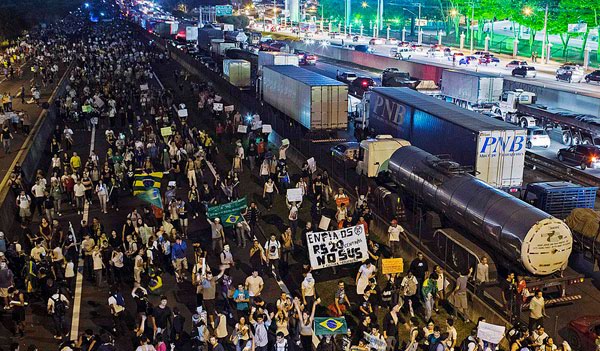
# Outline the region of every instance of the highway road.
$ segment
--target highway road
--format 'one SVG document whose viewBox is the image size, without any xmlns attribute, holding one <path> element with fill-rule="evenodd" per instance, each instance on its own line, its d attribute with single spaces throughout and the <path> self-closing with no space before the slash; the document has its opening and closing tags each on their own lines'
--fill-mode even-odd
<svg viewBox="0 0 600 351">
<path fill-rule="evenodd" d="M 511 69 L 506 69 L 506 64 L 514 59 L 507 55 L 494 55 L 500 59 L 500 63 L 496 66 L 492 65 L 459 65 L 457 61 L 456 66 L 446 57 L 428 57 L 426 51 L 429 46 L 424 46 L 424 52 L 412 52 L 410 61 L 449 68 L 462 69 L 497 74 L 502 76 L 509 80 L 521 81 L 530 84 L 567 91 L 590 96 L 600 98 L 600 85 L 595 83 L 570 83 L 556 80 L 555 73 L 560 64 L 556 62 L 551 62 L 547 64 L 536 63 L 532 64 L 529 59 L 526 61 L 538 70 L 536 78 L 523 78 L 511 76 Z M 373 55 L 390 56 L 390 49 L 398 46 L 383 44 L 370 46 L 374 49 Z M 330 39 L 329 37 L 321 35 L 310 38 L 317 42 L 322 41 L 341 46 L 342 44 L 342 39 Z M 343 41 L 344 45 L 352 45 L 367 44 L 370 38 L 365 37 L 355 42 L 345 39 Z M 468 55 L 470 51 L 466 48 L 463 50 L 456 50 Z"/>
</svg>

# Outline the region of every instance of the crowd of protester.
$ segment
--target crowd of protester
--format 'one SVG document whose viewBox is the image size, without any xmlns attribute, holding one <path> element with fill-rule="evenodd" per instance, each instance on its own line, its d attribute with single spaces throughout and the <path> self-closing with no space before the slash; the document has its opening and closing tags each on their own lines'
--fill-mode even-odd
<svg viewBox="0 0 600 351">
<path fill-rule="evenodd" d="M 58 350 L 119 350 L 119 339 L 136 338 L 136 351 L 178 350 L 191 345 L 194 350 L 283 351 L 315 349 L 313 324 L 316 310 L 335 317 L 346 316 L 350 327 L 348 334 L 322 337 L 317 343 L 316 351 L 371 351 L 375 339 L 384 343 L 387 351 L 406 350 L 411 351 L 482 350 L 495 347 L 478 339 L 476 325 L 467 336 L 459 340 L 455 324 L 459 318 L 469 323 L 467 282 L 474 279 L 479 286 L 488 282 L 485 264 L 461 275 L 452 287 L 440 266 L 430 267 L 422 252 L 409 264 L 406 274 L 381 275 L 379 271 L 382 257 L 399 257 L 403 253 L 402 238 L 408 234 L 395 219 L 385 233 L 378 233 L 385 241 L 369 240 L 369 258 L 358 267 L 352 290 L 342 278 L 330 296 L 321 296 L 309 264 L 297 272 L 289 270 L 293 251 L 304 254 L 306 232 L 315 231 L 325 211 L 334 210 L 329 230 L 362 224 L 370 240 L 374 217 L 368 204 L 372 193 L 355 188 L 355 197 L 336 187 L 327 172 L 317 172 L 307 162 L 297 171 L 288 161 L 289 143 L 276 148 L 269 144 L 265 135 L 250 128 L 244 136 L 237 133 L 239 125 L 248 124 L 239 111 L 214 111 L 213 103 L 225 102 L 208 83 L 195 81 L 183 69 L 172 72 L 178 88 L 162 90 L 155 84 L 153 65 L 169 64 L 171 54 L 140 38 L 131 24 L 117 20 L 112 23 L 91 25 L 75 17 L 69 19 L 77 31 L 48 30 L 40 48 L 47 68 L 59 60 L 72 63 L 65 94 L 56 100 L 59 121 L 49 146 L 50 169 L 39 171 L 30 185 L 17 164 L 8 183 L 14 198 L 20 231 L 7 238 L 0 232 L 0 296 L 5 310 L 12 315 L 14 339 L 21 342 L 28 332 L 24 322 L 31 303 L 42 303 L 51 319 Z M 72 343 L 68 317 L 73 306 L 76 274 L 81 267 L 85 283 L 107 292 L 106 303 L 113 325 L 102 330 L 85 329 Z M 510 350 L 557 350 L 557 346 L 545 332 L 538 306 L 530 327 L 512 329 Z M 132 198 L 136 173 L 164 173 L 162 208 Z M 206 220 L 207 207 L 246 197 L 256 198 L 243 213 L 245 220 L 230 228 L 218 219 Z M 163 279 L 175 279 L 177 288 L 190 283 L 195 291 L 195 308 L 191 312 L 191 322 L 164 293 Z M 261 224 L 264 215 L 284 207 L 287 213 L 279 213 L 287 227 L 282 233 L 268 233 L 262 241 Z M 172 106 L 182 104 L 183 90 L 196 96 L 199 116 L 177 117 Z M 302 275 L 300 289 L 292 294 L 283 292 L 278 283 L 289 274 Z M 190 237 L 196 226 L 207 220 L 210 242 L 207 246 Z M 456 317 L 437 319 L 442 303 L 451 296 L 458 313 Z M 79 141 L 75 132 L 95 131 L 97 148 L 88 153 L 87 141 Z M 250 275 L 241 272 L 234 252 L 248 252 Z M 303 202 L 287 202 L 286 188 L 303 188 Z M 261 180 L 256 195 L 241 186 L 246 177 Z M 61 217 L 76 213 L 85 219 L 71 228 Z M 300 222 L 300 207 L 310 205 L 310 221 Z M 219 167 L 218 159 L 230 154 L 226 167 Z M 134 317 L 134 328 L 127 325 L 125 316 Z M 83 142 L 85 153 L 75 152 Z M 208 118 L 208 124 L 191 119 Z"/>
</svg>

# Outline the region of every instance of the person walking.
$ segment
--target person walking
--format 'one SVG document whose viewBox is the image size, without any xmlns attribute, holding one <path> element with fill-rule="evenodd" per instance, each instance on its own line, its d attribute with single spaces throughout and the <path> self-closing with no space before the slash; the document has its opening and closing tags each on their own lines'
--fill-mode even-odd
<svg viewBox="0 0 600 351">
<path fill-rule="evenodd" d="M 454 298 L 454 304 L 458 313 L 463 317 L 466 323 L 470 322 L 468 315 L 469 308 L 468 307 L 468 301 L 467 297 L 468 288 L 467 290 L 469 276 L 471 275 L 472 269 L 471 267 L 468 273 L 461 273 L 456 281 L 456 286 L 453 292 Z"/>
<path fill-rule="evenodd" d="M 5 155 L 11 154 L 10 153 L 11 141 L 13 138 L 13 136 L 9 129 L 8 125 L 5 125 L 2 130 L 0 134 L 0 139 L 2 140 L 3 148 Z"/>
<path fill-rule="evenodd" d="M 59 288 L 56 288 L 54 293 L 49 298 L 47 302 L 47 310 L 48 314 L 52 317 L 56 331 L 54 337 L 55 339 L 59 340 L 66 336 L 66 326 L 65 317 L 66 313 L 69 308 L 69 301 L 66 296 L 62 294 Z"/>
<path fill-rule="evenodd" d="M 394 257 L 399 257 L 401 248 L 400 241 L 401 234 L 405 240 L 408 241 L 406 233 L 403 227 L 399 225 L 397 219 L 393 219 L 387 231 L 389 244 L 391 247 Z"/>
<path fill-rule="evenodd" d="M 534 297 L 531 298 L 529 306 L 529 312 L 530 310 L 529 319 L 529 328 L 530 332 L 534 331 L 540 326 L 544 326 L 543 318 L 546 317 L 545 308 L 545 301 L 543 296 L 543 292 L 540 290 L 536 290 Z"/>
<path fill-rule="evenodd" d="M 96 193 L 99 199 L 100 207 L 101 212 L 107 214 L 108 192 L 108 190 L 106 186 L 103 182 L 101 178 L 97 183 L 95 190 Z"/>
</svg>

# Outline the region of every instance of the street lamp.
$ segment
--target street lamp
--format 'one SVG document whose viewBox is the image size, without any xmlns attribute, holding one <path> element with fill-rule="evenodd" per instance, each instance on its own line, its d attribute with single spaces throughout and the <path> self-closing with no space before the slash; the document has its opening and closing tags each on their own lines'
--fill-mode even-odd
<svg viewBox="0 0 600 351">
<path fill-rule="evenodd" d="M 365 1 L 363 1 L 361 5 L 363 9 L 364 8 L 367 8 L 369 6 L 367 2 Z"/>
<path fill-rule="evenodd" d="M 469 25 L 470 25 L 470 29 L 471 33 L 470 38 L 470 50 L 472 54 L 474 50 L 474 37 L 473 39 L 474 33 L 474 28 L 473 24 L 475 3 L 473 2 L 471 3 L 472 7 L 472 10 L 471 17 Z"/>
<path fill-rule="evenodd" d="M 546 46 L 548 45 L 547 42 L 547 33 L 548 11 L 548 3 L 546 3 L 544 18 L 543 32 L 541 59 L 542 63 L 547 63 Z M 523 10 L 523 14 L 526 16 L 536 15 L 533 9 L 529 7 L 524 7 Z M 535 36 L 534 39 L 535 41 Z M 545 60 L 546 57 L 546 62 Z"/>
<path fill-rule="evenodd" d="M 414 16 L 417 16 L 418 36 L 418 44 L 422 44 L 422 38 L 421 19 L 421 8 L 422 4 L 420 3 L 413 4 L 418 6 L 418 14 L 416 14 L 412 11 L 407 9 L 408 8 L 404 8 L 402 9 L 410 13 Z"/>
</svg>

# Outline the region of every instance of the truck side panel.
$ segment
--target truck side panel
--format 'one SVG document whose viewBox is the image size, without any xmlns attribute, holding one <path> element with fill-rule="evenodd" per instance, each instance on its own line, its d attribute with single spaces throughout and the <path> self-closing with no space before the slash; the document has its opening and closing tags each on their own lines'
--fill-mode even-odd
<svg viewBox="0 0 600 351">
<path fill-rule="evenodd" d="M 508 188 L 519 187 L 522 185 L 524 164 L 525 160 L 525 147 L 526 131 L 522 130 L 498 130 L 494 131 L 483 131 L 479 133 L 477 144 L 477 158 L 475 169 L 477 173 L 477 177 L 494 187 L 501 188 Z"/>
</svg>

